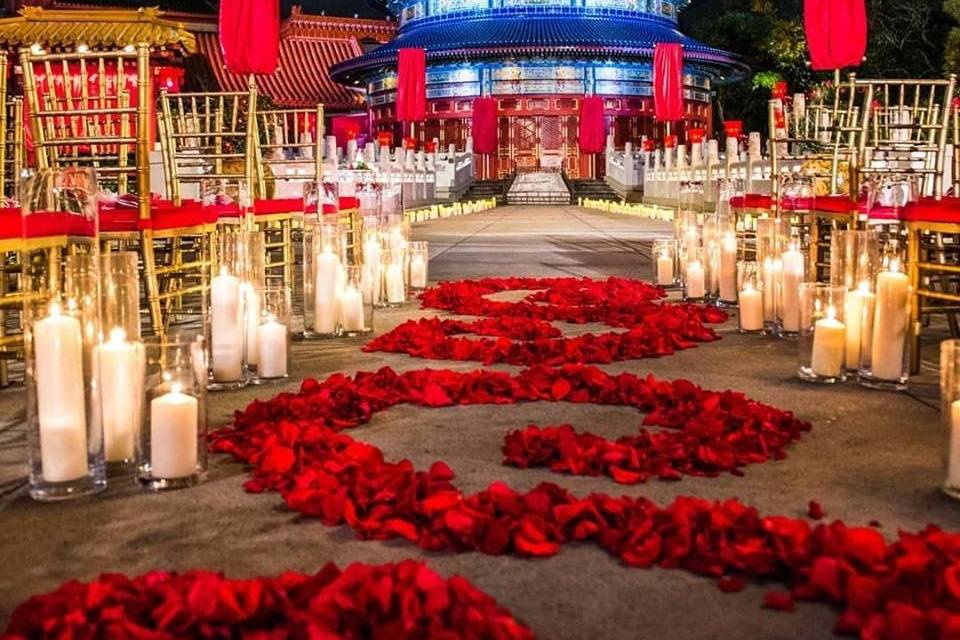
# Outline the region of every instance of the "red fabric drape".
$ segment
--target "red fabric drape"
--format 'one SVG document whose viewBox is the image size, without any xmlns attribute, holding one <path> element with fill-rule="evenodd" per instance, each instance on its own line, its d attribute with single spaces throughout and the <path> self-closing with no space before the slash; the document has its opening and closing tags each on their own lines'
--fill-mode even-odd
<svg viewBox="0 0 960 640">
<path fill-rule="evenodd" d="M 655 45 L 653 78 L 654 84 L 654 102 L 655 118 L 660 121 L 670 122 L 682 119 L 684 114 L 683 103 L 683 59 L 682 46 L 678 43 L 659 43 Z"/>
<path fill-rule="evenodd" d="M 867 38 L 867 20 L 864 0 L 804 0 L 804 26 L 812 68 L 818 71 L 831 70 L 860 65 L 866 50 Z"/>
<path fill-rule="evenodd" d="M 426 114 L 426 55 L 424 49 L 412 48 L 399 49 L 397 93 L 397 118 L 404 122 L 415 122 L 424 121 Z"/>
<path fill-rule="evenodd" d="M 475 98 L 473 104 L 472 128 L 473 148 L 475 153 L 482 154 L 496 153 L 498 145 L 498 104 L 495 98 Z"/>
<path fill-rule="evenodd" d="M 280 11 L 278 0 L 222 0 L 220 4 L 219 17 L 219 38 L 226 66 L 232 73 L 265 75 L 273 73 L 277 68 L 279 52 Z"/>
<path fill-rule="evenodd" d="M 579 127 L 579 148 L 584 153 L 599 153 L 604 151 L 606 142 L 606 124 L 604 110 L 604 102 L 602 98 L 597 96 L 583 97 L 581 103 Z"/>
</svg>

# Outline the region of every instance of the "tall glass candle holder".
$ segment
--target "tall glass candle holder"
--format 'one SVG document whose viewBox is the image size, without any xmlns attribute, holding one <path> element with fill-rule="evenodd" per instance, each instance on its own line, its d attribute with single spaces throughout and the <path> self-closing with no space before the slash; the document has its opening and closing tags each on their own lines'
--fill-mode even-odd
<svg viewBox="0 0 960 640">
<path fill-rule="evenodd" d="M 206 360 L 209 367 L 208 389 L 221 390 L 241 388 L 247 384 L 246 341 L 247 332 L 246 297 L 243 285 L 247 274 L 245 236 L 243 232 L 229 231 L 221 234 L 219 240 L 218 264 L 214 266 L 214 274 L 211 280 L 207 310 L 207 318 L 204 344 L 208 351 Z"/>
<path fill-rule="evenodd" d="M 738 302 L 738 262 L 740 253 L 736 229 L 730 225 L 725 224 L 720 227 L 719 256 L 716 272 L 718 303 L 722 306 L 735 306 Z"/>
<path fill-rule="evenodd" d="M 653 271 L 652 278 L 657 285 L 667 287 L 672 287 L 676 285 L 678 281 L 677 256 L 677 241 L 673 239 L 658 239 L 653 242 L 652 256 L 651 263 Z"/>
<path fill-rule="evenodd" d="M 259 354 L 257 343 L 257 336 L 263 302 L 263 291 L 266 281 L 266 247 L 264 231 L 242 231 L 237 234 L 243 253 L 243 275 L 240 287 L 243 299 L 244 313 L 244 357 L 249 377 L 255 378 Z"/>
<path fill-rule="evenodd" d="M 705 278 L 706 298 L 712 300 L 718 297 L 719 289 L 719 275 L 721 254 L 720 249 L 720 235 L 716 218 L 713 214 L 705 214 L 704 223 L 701 227 L 701 257 L 705 272 Z"/>
<path fill-rule="evenodd" d="M 682 271 L 688 261 L 688 256 L 697 254 L 701 248 L 702 234 L 702 230 L 699 223 L 699 214 L 694 212 L 686 211 L 679 211 L 675 219 L 675 231 L 678 248 L 677 252 L 679 264 Z"/>
<path fill-rule="evenodd" d="M 192 336 L 173 336 L 147 347 L 146 413 L 147 419 L 139 441 L 138 463 L 138 478 L 142 485 L 154 491 L 183 488 L 196 485 L 205 480 L 207 469 L 207 454 L 206 381 L 197 377 L 198 368 L 194 364 L 195 342 Z"/>
<path fill-rule="evenodd" d="M 364 266 L 350 266 L 345 268 L 345 285 L 339 292 L 337 297 L 339 330 L 342 336 L 351 337 L 367 335 L 373 332 L 373 307 L 372 300 L 365 299 L 363 288 Z"/>
<path fill-rule="evenodd" d="M 425 290 L 427 288 L 429 259 L 428 242 L 424 241 L 415 241 L 409 243 L 407 250 L 407 282 L 411 291 L 418 292 Z"/>
<path fill-rule="evenodd" d="M 884 256 L 876 279 L 872 330 L 869 335 L 869 350 L 865 345 L 861 350 L 859 374 L 861 384 L 868 387 L 889 390 L 906 390 L 909 374 L 909 355 L 908 340 L 910 289 L 908 275 L 904 273 L 902 260 L 895 254 Z"/>
<path fill-rule="evenodd" d="M 362 249 L 361 280 L 361 290 L 365 304 L 373 304 L 379 301 L 381 296 L 381 267 L 383 248 L 380 227 L 377 218 L 364 219 Z"/>
<path fill-rule="evenodd" d="M 257 383 L 271 382 L 289 377 L 290 365 L 290 340 L 293 318 L 291 288 L 281 285 L 273 285 L 260 290 L 262 303 L 256 329 L 257 359 Z"/>
<path fill-rule="evenodd" d="M 740 333 L 749 334 L 761 334 L 764 330 L 763 299 L 757 266 L 755 262 L 741 262 L 739 269 L 741 274 L 740 279 L 740 288 L 738 296 L 739 318 L 739 327 Z"/>
<path fill-rule="evenodd" d="M 388 249 L 383 252 L 381 267 L 382 280 L 380 306 L 397 307 L 402 306 L 406 301 L 405 268 L 406 249 Z"/>
<path fill-rule="evenodd" d="M 304 243 L 311 248 L 304 255 L 304 312 L 305 336 L 311 338 L 328 338 L 335 337 L 337 332 L 337 295 L 342 285 L 344 260 L 343 251 L 343 230 L 338 221 L 322 220 L 311 228 Z"/>
<path fill-rule="evenodd" d="M 873 283 L 880 266 L 880 234 L 874 230 L 838 230 L 832 232 L 830 254 L 830 280 L 832 284 L 845 286 L 848 291 L 857 290 L 863 282 Z"/>
<path fill-rule="evenodd" d="M 799 348 L 799 367 L 798 376 L 805 381 L 829 384 L 841 382 L 846 380 L 845 351 L 846 327 L 843 316 L 845 291 L 843 287 L 817 283 L 802 283 L 800 287 L 801 322 L 798 342 Z"/>
<path fill-rule="evenodd" d="M 799 239 L 793 239 L 785 248 L 780 258 L 781 270 L 780 272 L 778 311 L 776 324 L 781 337 L 796 337 L 800 331 L 801 326 L 800 293 L 800 285 L 806 280 L 806 254 L 800 248 Z"/>
<path fill-rule="evenodd" d="M 97 254 L 96 175 L 92 170 L 78 169 L 55 170 L 39 170 L 24 182 L 21 193 L 24 241 L 21 249 L 22 271 L 26 406 L 30 495 L 36 500 L 49 501 L 86 495 L 103 490 L 106 485 L 99 388 L 96 382 L 95 352 L 101 340 L 99 259 Z M 53 234 L 66 236 L 67 247 L 43 240 Z"/>
<path fill-rule="evenodd" d="M 135 252 L 112 252 L 100 255 L 100 314 L 101 338 L 94 350 L 94 360 L 96 383 L 101 400 L 99 415 L 103 432 L 105 459 L 110 471 L 124 471 L 132 467 L 136 460 L 136 447 L 143 420 L 144 384 L 146 356 L 141 336 L 139 309 L 139 289 L 138 256 Z"/>
<path fill-rule="evenodd" d="M 693 255 L 688 255 L 686 264 L 682 274 L 683 280 L 683 297 L 685 301 L 694 302 L 703 302 L 707 296 L 707 274 L 704 262 L 704 253 L 701 248 Z"/>
<path fill-rule="evenodd" d="M 946 439 L 944 451 L 944 476 L 943 491 L 952 498 L 960 499 L 960 340 L 953 339 L 941 342 L 940 360 L 941 418 L 943 422 Z"/>
</svg>

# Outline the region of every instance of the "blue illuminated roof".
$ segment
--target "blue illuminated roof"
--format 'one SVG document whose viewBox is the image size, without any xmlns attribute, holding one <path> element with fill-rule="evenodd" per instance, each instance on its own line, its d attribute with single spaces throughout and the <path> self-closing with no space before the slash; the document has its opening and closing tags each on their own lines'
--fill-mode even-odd
<svg viewBox="0 0 960 640">
<path fill-rule="evenodd" d="M 333 77 L 342 83 L 354 80 L 383 67 L 395 66 L 398 50 L 406 47 L 426 49 L 429 62 L 497 58 L 515 56 L 559 57 L 565 58 L 581 56 L 623 59 L 651 58 L 655 44 L 661 42 L 682 43 L 686 63 L 697 63 L 720 76 L 726 74 L 735 75 L 746 68 L 732 54 L 705 45 L 681 33 L 672 22 L 663 19 L 589 14 L 575 10 L 567 12 L 549 11 L 540 13 L 525 9 L 511 16 L 511 10 L 504 9 L 494 12 L 457 20 L 427 21 L 406 26 L 393 41 L 352 60 L 338 64 L 332 70 Z"/>
</svg>

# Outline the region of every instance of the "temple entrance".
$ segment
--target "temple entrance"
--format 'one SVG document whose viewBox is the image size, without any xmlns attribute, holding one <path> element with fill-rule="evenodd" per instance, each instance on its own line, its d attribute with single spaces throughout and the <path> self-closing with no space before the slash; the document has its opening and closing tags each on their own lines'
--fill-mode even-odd
<svg viewBox="0 0 960 640">
<path fill-rule="evenodd" d="M 539 117 L 534 116 L 512 118 L 512 126 L 510 127 L 513 156 L 516 172 L 527 172 L 539 170 Z"/>
<path fill-rule="evenodd" d="M 501 175 L 539 171 L 556 172 L 566 171 L 568 175 L 575 177 L 579 174 L 578 159 L 578 148 L 576 139 L 577 127 L 576 116 L 547 115 L 517 115 L 500 118 L 500 155 L 499 170 Z"/>
</svg>

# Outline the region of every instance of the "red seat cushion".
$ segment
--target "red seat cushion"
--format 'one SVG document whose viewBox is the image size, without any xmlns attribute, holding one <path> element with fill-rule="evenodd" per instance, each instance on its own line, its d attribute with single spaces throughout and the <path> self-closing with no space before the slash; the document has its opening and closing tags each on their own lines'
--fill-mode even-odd
<svg viewBox="0 0 960 640">
<path fill-rule="evenodd" d="M 22 234 L 22 217 L 20 207 L 5 207 L 0 209 L 0 239 L 6 240 L 20 238 Z"/>
<path fill-rule="evenodd" d="M 293 213 L 302 213 L 304 209 L 304 203 L 303 198 L 283 198 L 279 199 L 257 199 L 254 203 L 254 215 L 284 214 Z"/>
<path fill-rule="evenodd" d="M 851 213 L 854 209 L 854 204 L 848 195 L 830 195 L 826 196 L 817 196 L 815 200 L 815 208 L 817 211 L 831 213 Z M 858 207 L 862 208 L 865 203 L 857 203 Z"/>
<path fill-rule="evenodd" d="M 98 217 L 99 231 L 103 233 L 113 233 L 134 232 L 138 231 L 140 227 L 139 220 L 139 209 L 135 206 L 127 206 L 119 201 L 115 203 L 100 202 L 98 206 Z"/>
<path fill-rule="evenodd" d="M 62 212 L 33 212 L 26 220 L 26 229 L 24 229 L 24 220 L 19 207 L 8 207 L 0 209 L 0 239 L 14 239 L 23 237 L 30 238 L 38 238 L 68 235 L 74 236 L 93 237 L 95 230 L 95 224 L 93 220 L 87 220 L 78 215 Z"/>
<path fill-rule="evenodd" d="M 355 197 L 339 197 L 339 210 L 347 210 L 358 209 L 360 205 L 359 199 Z"/>
<path fill-rule="evenodd" d="M 960 224 L 960 198 L 945 198 L 938 200 L 931 198 L 923 198 L 918 202 L 909 204 L 903 209 L 902 219 L 909 222 L 931 222 Z"/>
<path fill-rule="evenodd" d="M 204 208 L 208 217 L 211 217 L 215 220 L 221 218 L 237 218 L 241 216 L 241 210 L 239 204 L 235 202 L 229 202 L 231 203 L 206 205 L 202 207 Z"/>
<path fill-rule="evenodd" d="M 150 222 L 152 229 L 156 231 L 195 227 L 215 223 L 219 213 L 219 207 L 204 207 L 194 201 L 186 201 L 179 207 L 173 205 L 165 206 L 156 206 L 152 208 Z"/>
<path fill-rule="evenodd" d="M 772 206 L 772 198 L 770 195 L 758 194 L 746 194 L 743 196 L 736 196 L 730 199 L 730 203 L 732 208 L 770 209 Z"/>
</svg>

